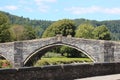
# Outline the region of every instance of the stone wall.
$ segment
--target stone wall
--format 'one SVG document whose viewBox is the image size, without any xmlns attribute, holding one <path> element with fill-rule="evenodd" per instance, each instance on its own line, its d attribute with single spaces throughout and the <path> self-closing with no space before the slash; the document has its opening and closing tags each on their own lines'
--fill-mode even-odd
<svg viewBox="0 0 120 80">
<path fill-rule="evenodd" d="M 82 52 L 82 53 L 87 55 L 92 61 L 97 63 L 98 62 L 102 62 L 100 63 L 107 62 L 120 62 L 120 42 L 111 41 L 99 40 L 87 39 L 79 38 L 69 37 L 57 36 L 55 37 L 45 38 L 30 40 L 21 41 L 5 43 L 0 43 L 0 55 L 1 55 L 6 58 L 6 60 L 10 61 L 13 66 L 14 67 L 19 68 L 17 67 L 30 66 L 33 64 L 33 61 L 36 61 L 43 56 L 45 52 L 46 52 L 50 49 L 55 46 L 62 45 L 66 45 L 75 49 Z"/>
<path fill-rule="evenodd" d="M 41 67 L 34 67 L 13 69 L 1 69 L 0 72 L 0 80 L 73 80 L 79 78 L 94 76 L 102 75 L 115 74 L 120 73 L 120 63 L 96 63 L 94 64 L 76 64 L 72 65 L 74 64 L 64 65 L 51 66 Z"/>
<path fill-rule="evenodd" d="M 14 52 L 15 54 L 14 46 L 14 42 L 9 42 L 7 43 L 0 43 L 0 55 L 6 59 L 6 60 L 10 61 L 10 62 L 13 66 L 14 62 Z"/>
</svg>

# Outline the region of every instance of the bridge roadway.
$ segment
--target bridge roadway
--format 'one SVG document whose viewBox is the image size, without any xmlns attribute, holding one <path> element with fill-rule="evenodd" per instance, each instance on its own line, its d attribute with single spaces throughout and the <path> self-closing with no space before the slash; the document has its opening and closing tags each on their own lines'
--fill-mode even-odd
<svg viewBox="0 0 120 80">
<path fill-rule="evenodd" d="M 100 76 L 90 77 L 86 78 L 76 79 L 74 80 L 120 80 L 120 74 L 111 74 L 113 75 L 108 75 Z"/>
</svg>

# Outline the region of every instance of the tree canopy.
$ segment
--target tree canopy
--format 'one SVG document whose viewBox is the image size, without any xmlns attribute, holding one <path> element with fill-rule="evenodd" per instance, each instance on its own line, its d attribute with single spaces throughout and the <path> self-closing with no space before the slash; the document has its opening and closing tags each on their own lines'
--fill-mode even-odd
<svg viewBox="0 0 120 80">
<path fill-rule="evenodd" d="M 104 25 L 99 26 L 95 27 L 93 26 L 89 23 L 83 23 L 85 24 L 80 24 L 82 25 L 78 26 L 78 30 L 77 28 L 75 37 L 81 38 L 92 39 L 106 40 L 110 40 L 111 38 L 111 34 L 107 27 Z"/>
<path fill-rule="evenodd" d="M 23 40 L 23 37 L 25 29 L 24 26 L 18 25 L 11 25 L 10 31 L 12 35 L 13 40 L 16 41 Z"/>
<path fill-rule="evenodd" d="M 49 37 L 56 36 L 58 34 L 62 34 L 64 36 L 71 35 L 76 37 L 92 39 L 101 39 L 110 40 L 108 39 L 116 40 L 120 40 L 120 34 L 119 36 L 120 31 L 120 27 L 119 29 L 120 24 L 120 20 L 112 21 L 101 21 L 101 22 L 93 20 L 81 19 L 77 19 L 73 20 L 65 19 L 59 20 L 55 22 L 55 21 L 36 20 L 31 20 L 28 18 L 20 17 L 6 13 L 0 11 L 0 42 L 4 42 L 20 40 L 30 39 L 41 38 L 41 36 L 44 37 Z M 104 27 L 101 28 L 101 24 L 103 26 L 104 24 Z"/>
<path fill-rule="evenodd" d="M 96 27 L 93 32 L 94 36 L 95 39 L 106 40 L 110 40 L 111 39 L 111 35 L 109 30 L 108 29 L 105 25 L 101 25 L 101 26 Z"/>
<path fill-rule="evenodd" d="M 39 34 L 37 36 L 41 37 L 43 33 L 46 29 L 47 28 L 53 23 L 56 21 L 41 20 L 34 20 L 36 19 L 32 20 L 28 18 L 24 18 L 22 15 L 21 17 L 14 15 L 1 11 L 0 12 L 1 13 L 2 13 L 8 16 L 10 20 L 10 24 L 14 25 L 15 24 L 25 26 L 29 26 L 33 27 L 37 28 L 35 27 L 39 28 L 40 26 L 41 30 L 40 29 Z M 81 24 L 86 23 L 84 22 L 88 21 L 95 27 L 99 26 L 104 25 L 108 28 L 111 33 L 111 39 L 114 40 L 120 40 L 120 34 L 119 36 L 120 30 L 120 20 L 114 20 L 100 21 L 93 20 L 83 19 L 74 19 L 73 22 L 74 20 L 75 24 L 77 27 Z"/>
<path fill-rule="evenodd" d="M 36 39 L 37 37 L 37 29 L 33 27 L 28 26 L 26 27 L 25 28 L 23 39 L 27 40 Z"/>
<path fill-rule="evenodd" d="M 78 30 L 77 28 L 75 37 L 81 38 L 85 38 L 90 39 L 94 37 L 92 36 L 94 36 L 92 32 L 94 29 L 94 28 L 91 24 L 87 22 L 88 23 L 84 23 L 78 26 Z"/>
<path fill-rule="evenodd" d="M 29 26 L 13 25 L 11 25 L 10 31 L 12 35 L 13 40 L 16 41 L 25 40 L 29 40 L 38 38 L 38 36 L 37 36 L 39 33 L 38 34 L 39 30 L 40 29 Z"/>
<path fill-rule="evenodd" d="M 11 41 L 11 35 L 9 29 L 10 28 L 9 24 L 9 20 L 7 16 L 1 13 L 0 14 L 0 42 L 6 42 Z"/>
<path fill-rule="evenodd" d="M 42 37 L 49 37 L 56 36 L 58 34 L 62 34 L 64 36 L 70 35 L 74 36 L 75 34 L 75 29 L 76 27 L 73 21 L 68 19 L 62 19 L 64 20 L 60 20 L 56 22 L 55 22 L 48 27 L 44 32 Z"/>
</svg>

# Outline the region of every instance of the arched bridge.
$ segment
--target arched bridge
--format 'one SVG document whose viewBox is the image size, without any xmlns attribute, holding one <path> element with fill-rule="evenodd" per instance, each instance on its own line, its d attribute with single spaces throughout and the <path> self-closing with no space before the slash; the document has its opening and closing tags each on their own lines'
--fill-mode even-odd
<svg viewBox="0 0 120 80">
<path fill-rule="evenodd" d="M 119 62 L 120 60 L 120 42 L 110 41 L 99 40 L 85 39 L 71 37 L 55 36 L 57 37 L 44 38 L 32 40 L 21 41 L 5 43 L 1 43 L 0 46 L 0 55 L 6 58 L 6 60 L 10 61 L 14 66 L 15 67 L 20 67 L 31 64 L 32 61 L 37 61 L 40 57 L 44 55 L 44 54 L 47 50 L 52 48 L 53 47 L 60 45 L 66 45 L 70 47 L 74 48 L 82 52 L 92 59 L 95 62 Z"/>
</svg>

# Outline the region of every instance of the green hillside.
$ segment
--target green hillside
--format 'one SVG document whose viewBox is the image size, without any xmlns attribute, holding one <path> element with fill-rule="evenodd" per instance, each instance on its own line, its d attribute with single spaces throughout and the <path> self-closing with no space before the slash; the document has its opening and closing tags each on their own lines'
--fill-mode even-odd
<svg viewBox="0 0 120 80">
<path fill-rule="evenodd" d="M 21 17 L 14 15 L 11 14 L 6 12 L 0 11 L 1 12 L 5 14 L 9 17 L 11 25 L 12 24 L 17 24 L 25 26 L 38 27 L 40 27 L 42 29 L 40 33 L 42 34 L 46 28 L 54 22 L 55 21 L 41 20 L 32 20 L 28 18 L 25 18 L 21 16 Z M 102 21 L 91 20 L 85 19 L 74 19 L 74 21 L 76 25 L 77 26 L 81 25 L 80 24 L 85 22 L 88 21 L 93 25 L 96 26 L 104 25 L 107 26 L 110 31 L 111 31 L 112 35 L 112 40 L 120 40 L 120 34 L 119 36 L 120 32 L 120 20 L 116 20 Z"/>
<path fill-rule="evenodd" d="M 21 17 L 14 15 L 11 14 L 6 12 L 0 11 L 1 12 L 5 14 L 9 17 L 11 25 L 12 24 L 14 24 L 25 25 L 23 26 L 27 25 L 32 27 L 36 27 L 39 26 L 44 30 L 54 21 L 41 20 L 30 20 L 29 18 L 25 18 L 21 16 Z"/>
</svg>

